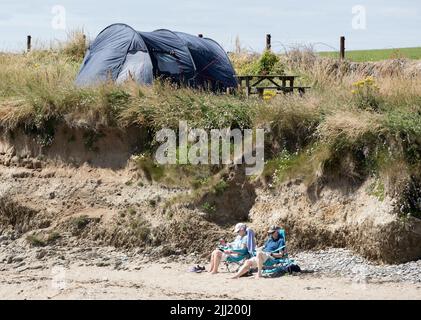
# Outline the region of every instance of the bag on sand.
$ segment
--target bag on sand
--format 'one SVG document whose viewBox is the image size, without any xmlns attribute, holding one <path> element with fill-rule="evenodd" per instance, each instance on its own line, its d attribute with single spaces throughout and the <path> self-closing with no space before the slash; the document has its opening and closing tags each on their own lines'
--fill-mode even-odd
<svg viewBox="0 0 421 320">
<path fill-rule="evenodd" d="M 301 268 L 296 264 L 290 264 L 287 268 L 287 272 L 290 274 L 294 273 L 294 272 L 298 273 L 301 272 Z"/>
<path fill-rule="evenodd" d="M 292 275 L 290 274 L 301 272 L 301 268 L 296 264 L 289 264 L 288 266 L 284 266 L 276 269 L 272 272 L 266 273 L 265 276 L 271 278 L 281 277 L 282 276 L 288 273 L 288 274 Z"/>
</svg>

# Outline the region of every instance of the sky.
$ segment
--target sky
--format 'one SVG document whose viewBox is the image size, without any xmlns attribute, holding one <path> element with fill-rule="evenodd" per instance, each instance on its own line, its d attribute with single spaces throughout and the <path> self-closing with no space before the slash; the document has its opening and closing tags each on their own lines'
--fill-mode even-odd
<svg viewBox="0 0 421 320">
<path fill-rule="evenodd" d="M 228 51 L 234 50 L 237 36 L 243 48 L 254 51 L 261 51 L 265 45 L 265 35 L 271 33 L 274 51 L 282 51 L 292 46 L 301 45 L 312 45 L 317 52 L 338 49 L 340 36 L 346 36 L 346 46 L 348 50 L 365 49 L 376 49 L 421 46 L 421 0 L 270 0 L 140 0 L 136 1 L 118 0 L 0 0 L 0 51 L 23 51 L 26 45 L 26 36 L 31 35 L 38 46 L 46 46 L 66 38 L 72 30 L 83 29 L 89 38 L 94 38 L 103 29 L 112 23 L 123 22 L 140 31 L 150 31 L 163 28 L 195 34 L 201 33 L 217 41 Z"/>
</svg>

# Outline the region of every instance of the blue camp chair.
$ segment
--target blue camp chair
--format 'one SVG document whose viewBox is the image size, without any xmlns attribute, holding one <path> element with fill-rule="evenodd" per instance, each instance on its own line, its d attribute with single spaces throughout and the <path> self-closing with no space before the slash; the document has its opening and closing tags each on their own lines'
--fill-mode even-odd
<svg viewBox="0 0 421 320">
<path fill-rule="evenodd" d="M 285 245 L 279 248 L 275 251 L 270 252 L 273 253 L 278 253 L 283 250 L 284 250 L 284 254 L 282 258 L 268 259 L 265 262 L 263 266 L 262 275 L 264 276 L 268 276 L 278 272 L 284 271 L 288 270 L 287 269 L 290 265 L 295 263 L 294 260 L 293 260 L 288 257 L 288 253 L 286 249 L 286 239 L 285 230 L 283 229 L 279 229 L 278 231 L 280 238 L 281 236 L 284 240 Z"/>
<path fill-rule="evenodd" d="M 225 265 L 229 273 L 234 271 L 234 272 L 238 271 L 238 270 L 244 262 L 246 260 L 250 258 L 251 256 L 249 253 L 247 249 L 235 250 L 228 248 L 224 247 L 223 250 L 229 250 L 237 254 L 235 255 L 229 256 L 224 262 Z M 235 269 L 232 268 L 235 267 Z"/>
<path fill-rule="evenodd" d="M 247 233 L 248 239 L 247 244 L 247 248 L 236 250 L 226 247 L 220 247 L 220 249 L 225 250 L 229 250 L 237 254 L 235 255 L 229 256 L 224 262 L 225 265 L 228 271 L 228 272 L 232 272 L 231 270 L 234 265 L 236 269 L 232 271 L 237 271 L 244 262 L 246 260 L 250 258 L 255 250 L 256 243 L 255 234 L 253 230 L 249 228 L 247 228 Z"/>
</svg>

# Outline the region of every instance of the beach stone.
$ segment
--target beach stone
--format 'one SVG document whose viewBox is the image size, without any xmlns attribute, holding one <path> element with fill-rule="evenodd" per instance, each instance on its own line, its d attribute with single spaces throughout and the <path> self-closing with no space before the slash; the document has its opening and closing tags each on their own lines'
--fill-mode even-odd
<svg viewBox="0 0 421 320">
<path fill-rule="evenodd" d="M 42 168 L 42 164 L 41 161 L 37 160 L 38 159 L 33 159 L 32 162 L 32 166 L 35 170 L 36 169 Z"/>
<path fill-rule="evenodd" d="M 17 166 L 19 164 L 20 160 L 21 159 L 17 156 L 13 156 L 11 159 L 11 164 Z"/>
<path fill-rule="evenodd" d="M 36 253 L 36 257 L 37 259 L 41 259 L 47 255 L 47 251 L 45 250 L 41 250 Z"/>
</svg>

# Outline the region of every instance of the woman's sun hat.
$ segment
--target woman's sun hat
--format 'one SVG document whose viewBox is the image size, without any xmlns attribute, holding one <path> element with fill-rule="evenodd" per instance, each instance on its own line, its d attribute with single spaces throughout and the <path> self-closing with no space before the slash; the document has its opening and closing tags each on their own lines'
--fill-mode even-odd
<svg viewBox="0 0 421 320">
<path fill-rule="evenodd" d="M 245 230 L 247 229 L 247 225 L 243 223 L 237 223 L 234 229 L 234 233 L 238 233 L 241 230 Z"/>
</svg>

